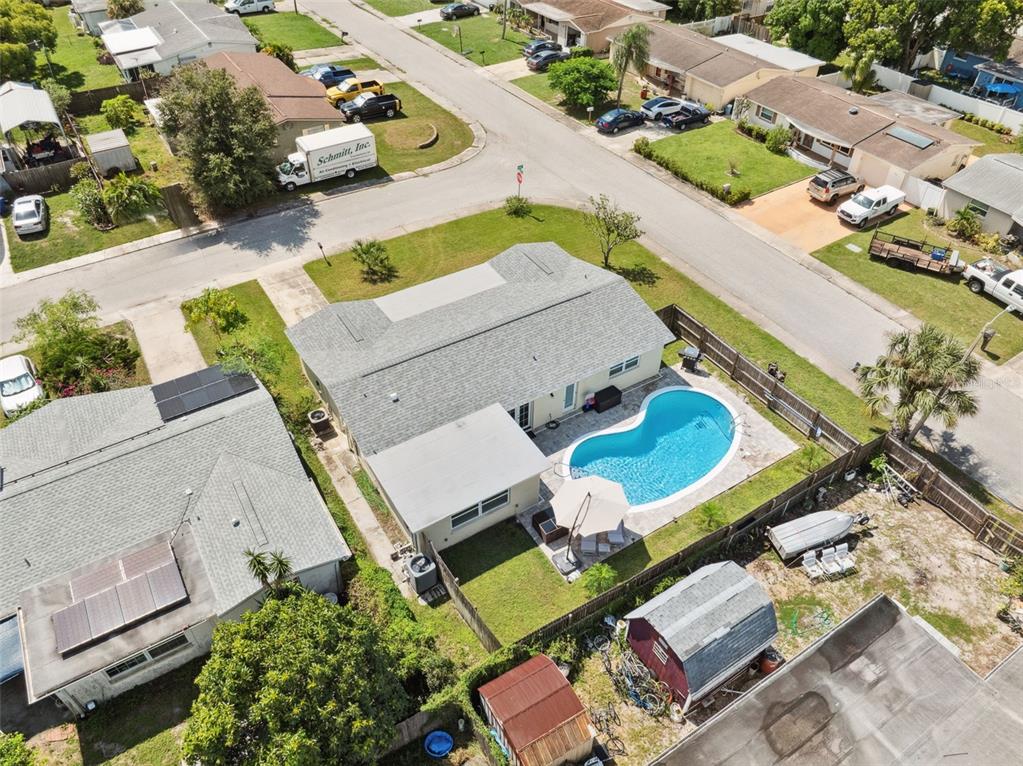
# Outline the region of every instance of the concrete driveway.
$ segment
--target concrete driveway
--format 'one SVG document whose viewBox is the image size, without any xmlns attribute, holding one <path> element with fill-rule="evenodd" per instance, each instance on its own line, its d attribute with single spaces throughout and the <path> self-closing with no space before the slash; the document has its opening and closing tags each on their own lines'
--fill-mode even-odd
<svg viewBox="0 0 1023 766">
<path fill-rule="evenodd" d="M 828 205 L 811 199 L 806 192 L 807 180 L 802 180 L 760 196 L 736 209 L 740 214 L 781 237 L 794 246 L 807 252 L 812 252 L 856 231 L 853 227 L 840 223 L 836 213 L 838 203 Z"/>
</svg>

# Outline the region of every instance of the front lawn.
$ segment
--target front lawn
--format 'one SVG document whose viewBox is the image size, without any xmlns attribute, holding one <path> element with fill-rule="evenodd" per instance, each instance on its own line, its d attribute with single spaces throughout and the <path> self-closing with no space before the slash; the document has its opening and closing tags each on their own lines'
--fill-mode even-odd
<svg viewBox="0 0 1023 766">
<path fill-rule="evenodd" d="M 889 266 L 885 262 L 872 259 L 867 254 L 871 231 L 852 234 L 813 253 L 815 257 L 895 304 L 911 312 L 920 319 L 934 324 L 954 334 L 965 343 L 971 343 L 986 324 L 1004 307 L 989 297 L 973 295 L 962 281 L 915 270 L 909 271 Z M 1018 317 L 1007 315 L 1000 318 L 994 328 L 998 332 L 983 355 L 996 364 L 1003 363 L 1023 350 L 1023 322 Z M 918 240 L 947 245 L 949 240 L 940 236 L 940 229 L 932 231 L 925 227 L 925 213 L 921 210 L 915 209 L 883 225 L 881 230 Z M 954 245 L 967 262 L 983 257 L 981 251 Z M 853 252 L 846 247 L 850 244 L 860 247 L 861 252 Z"/>
<path fill-rule="evenodd" d="M 382 13 L 388 16 L 401 16 L 440 7 L 438 3 L 434 3 L 429 0 L 366 0 L 367 3 Z"/>
<path fill-rule="evenodd" d="M 265 44 L 286 45 L 296 52 L 304 50 L 330 47 L 344 44 L 340 37 L 320 24 L 309 16 L 292 12 L 277 12 L 269 14 L 249 16 L 242 20 L 256 38 Z"/>
<path fill-rule="evenodd" d="M 444 21 L 431 23 L 416 27 L 417 31 L 455 52 L 461 54 L 476 63 L 485 66 L 515 59 L 522 56 L 522 48 L 531 38 L 509 27 L 506 32 L 505 39 L 501 39 L 501 21 L 497 15 L 481 15 L 450 22 Z M 457 29 L 462 30 L 459 36 Z"/>
<path fill-rule="evenodd" d="M 564 208 L 537 205 L 531 217 L 518 219 L 507 216 L 502 209 L 492 210 L 387 241 L 388 251 L 399 275 L 392 283 L 374 284 L 365 283 L 349 252 L 332 256 L 330 266 L 319 260 L 305 264 L 305 269 L 331 302 L 372 298 L 481 263 L 513 245 L 522 242 L 553 241 L 573 255 L 596 264 L 601 259 L 580 212 Z M 616 250 L 613 261 L 653 309 L 675 302 L 712 328 L 716 333 L 763 367 L 775 360 L 788 373 L 787 384 L 862 441 L 873 438 L 880 423 L 873 423 L 865 416 L 862 403 L 856 394 L 824 373 L 763 330 L 637 243 L 629 243 Z"/>
<path fill-rule="evenodd" d="M 28 239 L 23 240 L 15 234 L 9 216 L 4 220 L 10 251 L 12 269 L 17 272 L 59 262 L 171 230 L 176 228 L 170 218 L 163 214 L 156 214 L 137 222 L 118 226 L 109 231 L 100 231 L 80 219 L 73 201 L 68 192 L 45 196 L 50 210 L 50 223 L 48 231 L 42 234 L 28 235 Z"/>
<path fill-rule="evenodd" d="M 69 19 L 67 6 L 48 8 L 58 34 L 56 49 L 50 52 L 50 66 L 42 50 L 37 55 L 37 75 L 40 79 L 52 76 L 60 83 L 71 90 L 81 90 L 102 88 L 120 84 L 123 80 L 116 66 L 112 64 L 100 64 L 95 57 L 102 48 L 96 48 L 93 42 L 94 38 L 86 33 L 79 33 Z"/>
<path fill-rule="evenodd" d="M 745 187 L 750 189 L 752 198 L 814 174 L 810 168 L 788 156 L 773 154 L 762 144 L 737 132 L 733 121 L 725 120 L 703 127 L 693 129 L 653 142 L 651 147 L 657 157 L 680 164 L 690 176 L 717 187 L 729 184 L 736 188 Z M 730 175 L 730 162 L 738 169 L 738 176 Z"/>
<path fill-rule="evenodd" d="M 961 119 L 957 119 L 952 123 L 951 128 L 954 132 L 973 140 L 981 142 L 980 146 L 973 148 L 973 155 L 980 156 L 995 153 L 1004 153 L 1013 151 L 1013 136 L 1004 136 L 979 125 L 967 122 Z"/>
<path fill-rule="evenodd" d="M 394 118 L 373 121 L 366 123 L 377 139 L 378 161 L 381 169 L 389 175 L 417 169 L 438 163 L 455 156 L 472 144 L 473 134 L 469 127 L 458 118 L 406 83 L 392 83 L 385 86 L 387 92 L 397 95 L 402 100 L 402 113 Z M 429 139 L 435 127 L 439 137 L 432 146 L 420 150 L 418 146 Z"/>
<path fill-rule="evenodd" d="M 352 69 L 359 75 L 362 70 L 379 69 L 384 68 L 375 60 L 366 56 L 358 56 L 353 58 L 336 60 L 328 63 Z"/>
<path fill-rule="evenodd" d="M 562 95 L 551 87 L 547 73 L 538 73 L 515 79 L 510 82 L 521 88 L 535 97 L 563 111 L 568 115 L 582 122 L 590 122 L 589 116 L 585 109 L 580 107 L 571 107 L 563 103 Z M 640 95 L 641 85 L 632 77 L 626 77 L 623 88 L 621 107 L 628 109 L 639 109 L 643 102 Z M 595 108 L 593 114 L 593 120 L 616 106 L 614 99 L 616 92 L 612 92 L 609 99 L 600 106 Z"/>
</svg>

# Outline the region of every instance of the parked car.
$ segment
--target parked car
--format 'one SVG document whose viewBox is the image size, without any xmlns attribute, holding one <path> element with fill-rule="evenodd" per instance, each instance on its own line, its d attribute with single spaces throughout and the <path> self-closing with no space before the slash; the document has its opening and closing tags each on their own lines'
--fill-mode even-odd
<svg viewBox="0 0 1023 766">
<path fill-rule="evenodd" d="M 472 3 L 450 3 L 441 8 L 440 15 L 443 20 L 451 20 L 479 15 L 481 11 L 480 7 Z"/>
<path fill-rule="evenodd" d="M 1013 308 L 1016 313 L 1023 317 L 1023 269 L 1011 270 L 990 258 L 985 258 L 967 266 L 964 273 L 969 289 L 976 294 L 987 293 L 1004 304 Z"/>
<path fill-rule="evenodd" d="M 0 359 L 0 406 L 5 416 L 10 417 L 19 410 L 44 396 L 42 385 L 38 379 L 36 369 L 32 361 L 24 355 L 17 354 Z"/>
<path fill-rule="evenodd" d="M 241 15 L 253 13 L 264 13 L 274 11 L 274 0 L 227 0 L 224 6 L 225 12 Z"/>
<path fill-rule="evenodd" d="M 606 133 L 616 134 L 622 129 L 644 124 L 644 119 L 643 114 L 637 111 L 617 108 L 611 110 L 604 114 L 596 120 L 596 127 L 599 132 Z"/>
<path fill-rule="evenodd" d="M 46 230 L 48 221 L 48 207 L 46 201 L 39 195 L 29 195 L 17 198 L 14 202 L 12 212 L 13 225 L 16 233 L 21 237 L 29 234 L 42 232 Z"/>
<path fill-rule="evenodd" d="M 677 112 L 685 102 L 677 98 L 665 97 L 661 96 L 649 100 L 644 103 L 640 110 L 647 119 L 659 121 L 664 117 Z"/>
<path fill-rule="evenodd" d="M 710 112 L 697 104 L 684 103 L 674 112 L 666 116 L 662 120 L 662 124 L 671 129 L 684 130 L 690 125 L 697 124 L 707 124 L 710 120 Z"/>
<path fill-rule="evenodd" d="M 562 46 L 558 43 L 551 40 L 547 40 L 535 39 L 526 44 L 523 49 L 523 56 L 528 59 L 544 51 L 562 51 Z"/>
<path fill-rule="evenodd" d="M 891 186 L 884 185 L 873 189 L 867 189 L 854 195 L 851 199 L 839 206 L 837 213 L 840 220 L 853 224 L 862 229 L 869 223 L 897 210 L 899 204 L 905 200 L 905 193 Z"/>
<path fill-rule="evenodd" d="M 347 80 L 356 78 L 355 72 L 348 68 L 332 64 L 321 64 L 300 71 L 300 74 L 317 80 L 327 88 L 334 87 Z"/>
<path fill-rule="evenodd" d="M 348 122 L 358 122 L 381 117 L 391 118 L 401 111 L 402 105 L 400 99 L 394 94 L 373 95 L 364 92 L 348 103 L 343 104 L 340 108 L 341 116 Z"/>
<path fill-rule="evenodd" d="M 567 60 L 572 55 L 567 51 L 561 51 L 547 50 L 542 51 L 531 57 L 526 62 L 527 66 L 531 71 L 544 72 L 548 70 L 551 65 L 557 62 Z"/>
<path fill-rule="evenodd" d="M 863 181 L 849 172 L 839 169 L 827 169 L 814 176 L 810 181 L 807 188 L 810 197 L 829 204 L 833 202 L 839 197 L 863 191 L 865 185 Z"/>
<path fill-rule="evenodd" d="M 366 80 L 362 81 L 351 78 L 334 87 L 328 89 L 326 93 L 327 100 L 334 106 L 351 101 L 363 93 L 384 94 L 384 86 L 377 80 Z"/>
</svg>

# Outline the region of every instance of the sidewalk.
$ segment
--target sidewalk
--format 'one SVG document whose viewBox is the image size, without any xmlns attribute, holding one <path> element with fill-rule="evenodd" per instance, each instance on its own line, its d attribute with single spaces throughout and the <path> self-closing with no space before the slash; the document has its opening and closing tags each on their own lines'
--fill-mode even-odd
<svg viewBox="0 0 1023 766">
<path fill-rule="evenodd" d="M 306 272 L 302 264 L 298 264 L 258 277 L 258 281 L 268 296 L 288 328 L 328 305 L 322 293 Z"/>
<path fill-rule="evenodd" d="M 203 369 L 207 366 L 191 333 L 186 330 L 184 317 L 176 305 L 164 305 L 155 310 L 141 315 L 128 317 L 133 328 L 153 384 L 160 383 Z"/>
</svg>

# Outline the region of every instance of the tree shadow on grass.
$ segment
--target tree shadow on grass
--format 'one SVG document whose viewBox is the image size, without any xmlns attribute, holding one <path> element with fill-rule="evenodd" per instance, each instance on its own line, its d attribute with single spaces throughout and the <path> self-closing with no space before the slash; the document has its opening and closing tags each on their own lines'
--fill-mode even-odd
<svg viewBox="0 0 1023 766">
<path fill-rule="evenodd" d="M 37 71 L 41 77 L 50 78 L 52 69 L 52 77 L 56 82 L 72 91 L 82 89 L 85 84 L 85 77 L 81 72 L 74 70 L 70 70 L 66 67 L 56 63 L 51 63 L 48 67 L 45 62 L 37 67 Z"/>
<path fill-rule="evenodd" d="M 613 267 L 613 271 L 621 276 L 631 283 L 637 284 L 648 287 L 656 285 L 660 278 L 658 274 L 648 267 L 644 265 L 633 265 L 631 266 L 617 266 Z"/>
</svg>

